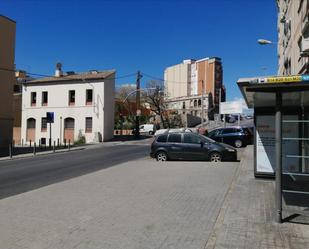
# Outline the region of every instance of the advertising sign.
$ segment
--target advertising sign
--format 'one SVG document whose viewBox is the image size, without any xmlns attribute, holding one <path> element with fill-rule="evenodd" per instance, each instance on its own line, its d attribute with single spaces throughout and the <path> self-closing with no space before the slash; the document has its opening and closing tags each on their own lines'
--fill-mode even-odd
<svg viewBox="0 0 309 249">
<path fill-rule="evenodd" d="M 275 170 L 275 158 L 276 154 L 275 147 L 275 115 L 256 115 L 256 173 L 274 174 Z M 297 171 L 299 167 L 299 159 L 296 157 L 292 157 L 299 154 L 299 140 L 288 139 L 291 138 L 297 138 L 299 135 L 299 127 L 298 123 L 290 122 L 282 122 L 282 165 L 283 171 L 288 171 L 290 172 Z M 282 120 L 298 120 L 298 115 L 283 115 Z"/>
<path fill-rule="evenodd" d="M 238 114 L 242 113 L 242 102 L 240 101 L 233 101 L 229 102 L 221 102 L 220 105 L 220 114 Z"/>
<path fill-rule="evenodd" d="M 296 75 L 294 76 L 286 76 L 274 77 L 258 78 L 258 82 L 261 83 L 281 83 L 294 82 L 298 82 L 309 81 L 309 75 Z"/>
</svg>

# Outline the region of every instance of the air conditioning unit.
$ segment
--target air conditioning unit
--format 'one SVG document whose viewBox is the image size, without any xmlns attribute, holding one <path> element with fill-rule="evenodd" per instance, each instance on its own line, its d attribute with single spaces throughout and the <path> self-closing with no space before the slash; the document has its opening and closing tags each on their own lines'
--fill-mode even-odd
<svg viewBox="0 0 309 249">
<path fill-rule="evenodd" d="M 285 23 L 286 22 L 286 18 L 284 13 L 282 13 L 280 17 L 280 23 Z"/>
<path fill-rule="evenodd" d="M 301 43 L 302 52 L 309 52 L 309 38 L 305 39 L 302 39 L 302 45 Z"/>
</svg>

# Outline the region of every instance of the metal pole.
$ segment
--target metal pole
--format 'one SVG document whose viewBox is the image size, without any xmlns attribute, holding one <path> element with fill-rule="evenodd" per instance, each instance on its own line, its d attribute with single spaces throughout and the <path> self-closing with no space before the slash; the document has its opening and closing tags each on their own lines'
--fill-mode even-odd
<svg viewBox="0 0 309 249">
<path fill-rule="evenodd" d="M 50 121 L 49 126 L 50 130 L 49 128 L 50 133 L 49 136 L 50 134 L 49 141 L 49 148 L 51 148 L 52 141 L 51 138 L 52 131 L 51 130 L 51 123 Z"/>
<path fill-rule="evenodd" d="M 55 141 L 53 141 L 53 151 L 55 154 Z"/>
<path fill-rule="evenodd" d="M 218 109 L 220 110 L 218 110 L 219 116 L 219 123 L 221 123 L 221 88 L 220 86 L 219 93 L 219 105 Z"/>
<path fill-rule="evenodd" d="M 36 155 L 36 142 L 34 142 L 33 153 L 33 155 Z"/>
<path fill-rule="evenodd" d="M 60 118 L 60 147 L 62 143 L 62 115 Z"/>
<path fill-rule="evenodd" d="M 11 160 L 12 158 L 12 144 L 9 144 L 9 156 Z"/>
<path fill-rule="evenodd" d="M 276 181 L 275 185 L 276 187 L 276 220 L 278 223 L 282 223 L 282 170 L 282 115 L 281 111 L 282 99 L 282 95 L 279 91 L 276 94 L 276 106 L 275 123 L 275 127 L 276 159 L 276 173 L 275 171 Z"/>
<path fill-rule="evenodd" d="M 204 80 L 202 80 L 202 97 L 201 106 L 202 104 L 201 108 L 202 106 L 201 113 L 202 111 L 201 115 L 202 117 L 201 122 L 201 126 L 203 126 L 204 122 L 204 116 L 205 118 L 204 109 L 204 95 L 205 89 Z"/>
<path fill-rule="evenodd" d="M 142 76 L 141 75 L 139 70 L 137 73 L 136 89 L 136 118 L 135 135 L 137 137 L 139 137 L 140 134 L 139 129 L 139 113 L 137 113 L 139 111 L 140 113 L 140 80 Z"/>
</svg>

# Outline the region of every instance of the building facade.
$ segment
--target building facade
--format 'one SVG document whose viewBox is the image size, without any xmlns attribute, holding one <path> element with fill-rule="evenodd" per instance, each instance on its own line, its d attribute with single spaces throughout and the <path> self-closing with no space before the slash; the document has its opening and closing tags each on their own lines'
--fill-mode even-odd
<svg viewBox="0 0 309 249">
<path fill-rule="evenodd" d="M 202 117 L 204 111 L 205 117 L 210 109 L 211 109 L 218 113 L 219 99 L 221 95 L 221 101 L 225 101 L 225 89 L 223 85 L 223 72 L 221 59 L 217 57 L 210 58 L 205 58 L 198 60 L 191 59 L 189 60 L 185 60 L 181 63 L 167 68 L 164 73 L 165 95 L 165 101 L 167 104 L 169 110 L 177 110 L 182 114 L 190 114 L 196 116 Z"/>
<path fill-rule="evenodd" d="M 12 143 L 13 125 L 13 87 L 15 80 L 14 70 L 15 68 L 14 64 L 15 50 L 15 40 L 16 22 L 4 16 L 0 16 L 0 53 L 1 57 L 0 62 L 0 147 L 5 147 Z"/>
<path fill-rule="evenodd" d="M 15 73 L 15 80 L 13 88 L 13 117 L 14 121 L 13 126 L 13 144 L 17 145 L 21 145 L 21 127 L 22 107 L 22 83 L 33 80 L 35 78 L 30 77 L 25 71 L 21 70 L 16 70 Z"/>
<path fill-rule="evenodd" d="M 308 74 L 309 72 L 309 0 L 277 0 L 278 16 L 278 75 L 285 75 Z"/>
<path fill-rule="evenodd" d="M 164 74 L 164 78 L 165 96 L 167 96 L 167 98 L 172 99 L 180 97 L 189 96 L 191 95 L 191 65 L 196 61 L 192 60 L 184 60 L 183 63 L 171 66 L 165 69 Z"/>
<path fill-rule="evenodd" d="M 22 124 L 21 133 L 22 143 L 36 142 L 38 144 L 48 144 L 51 135 L 51 143 L 72 143 L 84 136 L 87 143 L 104 141 L 112 139 L 114 126 L 114 102 L 115 80 L 115 71 L 92 71 L 85 73 L 79 73 L 69 72 L 65 74 L 60 70 L 56 70 L 55 76 L 33 80 L 23 83 L 22 92 Z M 49 125 L 47 117 L 47 112 L 52 113 L 54 121 Z"/>
</svg>

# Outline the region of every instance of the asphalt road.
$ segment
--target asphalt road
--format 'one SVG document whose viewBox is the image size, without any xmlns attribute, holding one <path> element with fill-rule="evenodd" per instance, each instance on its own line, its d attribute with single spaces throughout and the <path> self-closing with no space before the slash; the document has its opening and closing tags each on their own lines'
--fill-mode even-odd
<svg viewBox="0 0 309 249">
<path fill-rule="evenodd" d="M 142 158 L 149 155 L 149 146 L 133 145 L 111 145 L 88 149 L 76 151 L 72 151 L 68 153 L 61 153 L 44 155 L 36 157 L 0 162 L 0 199 L 32 190 L 48 185 L 86 174 L 103 169 L 114 166 L 121 163 Z"/>
</svg>

